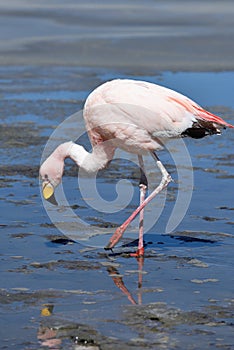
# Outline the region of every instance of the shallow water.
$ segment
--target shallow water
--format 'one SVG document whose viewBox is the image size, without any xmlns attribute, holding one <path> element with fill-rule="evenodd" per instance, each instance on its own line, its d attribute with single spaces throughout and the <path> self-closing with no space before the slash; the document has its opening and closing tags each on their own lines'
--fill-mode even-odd
<svg viewBox="0 0 234 350">
<path fill-rule="evenodd" d="M 122 242 L 125 246 L 116 248 L 113 254 L 107 254 L 103 249 L 116 225 L 120 224 L 136 206 L 138 201 L 138 171 L 134 158 L 114 159 L 107 170 L 98 173 L 98 190 L 105 200 L 112 201 L 116 199 L 116 183 L 123 178 L 131 182 L 121 184 L 121 194 L 128 196 L 129 190 L 133 191 L 130 203 L 124 210 L 102 211 L 93 209 L 93 198 L 84 198 L 77 187 L 77 170 L 68 162 L 63 182 L 67 200 L 73 211 L 88 227 L 76 225 L 70 216 L 65 218 L 64 211 L 59 212 L 60 226 L 69 225 L 77 235 L 88 237 L 88 232 L 96 230 L 107 234 L 95 236 L 90 240 L 83 241 L 64 236 L 50 220 L 41 201 L 38 178 L 38 169 L 42 152 L 49 136 L 63 120 L 82 108 L 84 100 L 92 89 L 106 80 L 121 77 L 147 80 L 173 88 L 187 95 L 231 123 L 234 123 L 233 81 L 234 73 L 166 73 L 152 75 L 148 72 L 124 71 L 67 67 L 48 68 L 28 67 L 0 67 L 0 91 L 2 108 L 1 119 L 1 184 L 0 188 L 1 234 L 1 252 L 0 329 L 2 349 L 69 349 L 84 345 L 88 349 L 132 348 L 139 349 L 233 349 L 233 343 L 234 290 L 233 271 L 234 206 L 233 201 L 233 153 L 234 135 L 232 130 L 225 130 L 222 136 L 215 136 L 200 140 L 185 140 L 193 165 L 193 170 L 187 169 L 186 176 L 194 175 L 192 199 L 187 212 L 180 224 L 169 234 L 165 234 L 168 221 L 177 199 L 178 177 L 177 170 L 170 154 L 162 150 L 160 157 L 176 181 L 170 185 L 166 195 L 154 200 L 147 213 L 149 220 L 164 207 L 159 220 L 149 227 L 145 236 L 146 256 L 144 263 L 128 256 L 126 252 L 133 251 L 135 246 L 130 244 L 137 237 L 136 222 L 126 233 Z M 159 178 L 152 159 L 146 158 L 146 164 L 152 186 L 158 182 Z M 89 143 L 83 129 L 82 119 L 78 124 L 77 135 L 82 135 L 79 141 L 89 148 Z M 90 179 L 84 179 L 85 186 L 89 187 Z"/>
</svg>

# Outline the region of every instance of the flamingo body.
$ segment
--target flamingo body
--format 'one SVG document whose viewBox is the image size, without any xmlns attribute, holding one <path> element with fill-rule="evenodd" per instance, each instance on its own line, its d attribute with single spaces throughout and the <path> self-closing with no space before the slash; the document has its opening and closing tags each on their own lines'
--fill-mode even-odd
<svg viewBox="0 0 234 350">
<path fill-rule="evenodd" d="M 40 175 L 43 182 L 42 186 L 44 199 L 52 200 L 55 187 L 61 182 L 64 166 L 64 158 L 69 157 L 75 161 L 78 166 L 89 172 L 93 172 L 105 167 L 112 158 L 117 147 L 138 155 L 141 173 L 140 186 L 140 204 L 130 217 L 117 229 L 107 246 L 108 249 L 113 247 L 120 239 L 130 222 L 140 213 L 139 240 L 137 255 L 142 255 L 144 251 L 143 244 L 143 214 L 144 208 L 151 199 L 166 187 L 172 179 L 158 158 L 155 152 L 161 149 L 168 139 L 189 136 L 195 138 L 201 138 L 208 135 L 221 133 L 221 128 L 234 128 L 234 126 L 228 123 L 221 118 L 205 110 L 192 100 L 177 92 L 161 86 L 147 82 L 124 79 L 117 79 L 105 83 L 94 90 L 87 98 L 84 108 L 84 119 L 93 149 L 91 153 L 87 152 L 83 147 L 72 142 L 67 142 L 59 145 L 40 167 Z M 158 187 L 145 199 L 147 181 L 144 171 L 144 165 L 142 155 L 150 151 L 163 177 Z"/>
<path fill-rule="evenodd" d="M 188 136 L 199 138 L 209 134 L 220 133 L 219 127 L 231 126 L 220 118 L 203 109 L 193 101 L 187 97 L 177 92 L 161 86 L 147 82 L 139 81 L 118 79 L 106 83 L 100 86 L 91 93 L 86 101 L 84 109 L 84 116 L 92 145 L 95 145 L 105 140 L 112 139 L 115 147 L 119 147 L 133 153 L 143 153 L 153 150 L 157 150 L 162 148 L 162 143 L 160 139 L 164 141 L 169 138 L 185 136 L 188 129 Z M 195 130 L 193 134 L 191 129 Z"/>
</svg>

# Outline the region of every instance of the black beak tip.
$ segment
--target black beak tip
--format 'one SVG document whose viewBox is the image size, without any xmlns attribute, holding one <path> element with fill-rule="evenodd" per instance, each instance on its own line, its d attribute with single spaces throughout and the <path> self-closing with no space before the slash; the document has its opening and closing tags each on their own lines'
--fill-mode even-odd
<svg viewBox="0 0 234 350">
<path fill-rule="evenodd" d="M 58 203 L 53 193 L 48 199 L 46 199 L 49 203 L 53 205 L 58 206 Z"/>
</svg>

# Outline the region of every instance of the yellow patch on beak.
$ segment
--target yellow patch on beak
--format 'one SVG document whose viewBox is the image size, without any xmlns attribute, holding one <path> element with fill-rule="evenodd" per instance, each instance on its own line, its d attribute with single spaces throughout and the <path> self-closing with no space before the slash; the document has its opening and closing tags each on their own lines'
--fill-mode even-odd
<svg viewBox="0 0 234 350">
<path fill-rule="evenodd" d="M 54 193 L 54 188 L 50 183 L 46 182 L 47 183 L 43 183 L 42 188 L 43 195 L 44 199 L 48 200 Z"/>
<path fill-rule="evenodd" d="M 51 316 L 53 311 L 53 307 L 55 306 L 52 305 L 44 305 L 43 309 L 41 311 L 41 316 Z"/>
</svg>

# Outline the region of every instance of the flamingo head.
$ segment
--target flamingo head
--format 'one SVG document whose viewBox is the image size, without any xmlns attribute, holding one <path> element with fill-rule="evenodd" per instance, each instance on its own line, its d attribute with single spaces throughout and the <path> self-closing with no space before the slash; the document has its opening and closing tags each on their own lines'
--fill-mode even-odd
<svg viewBox="0 0 234 350">
<path fill-rule="evenodd" d="M 41 166 L 40 169 L 40 176 L 42 180 L 42 193 L 44 198 L 52 204 L 56 205 L 58 204 L 55 198 L 54 193 L 55 189 L 60 183 L 61 182 L 64 169 L 64 159 L 57 157 L 53 152 L 45 161 Z"/>
</svg>

